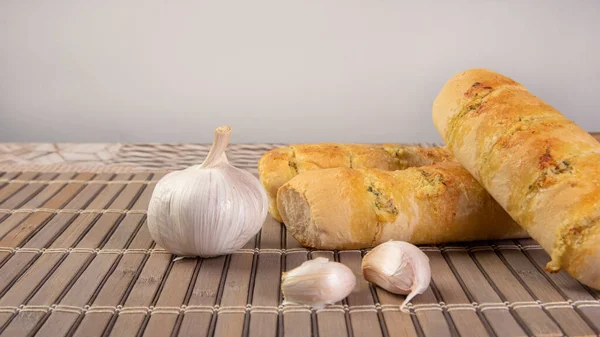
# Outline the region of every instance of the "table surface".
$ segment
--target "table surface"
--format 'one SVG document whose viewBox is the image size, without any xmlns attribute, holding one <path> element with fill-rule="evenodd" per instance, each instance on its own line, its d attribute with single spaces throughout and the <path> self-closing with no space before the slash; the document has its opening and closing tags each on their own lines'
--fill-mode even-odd
<svg viewBox="0 0 600 337">
<path fill-rule="evenodd" d="M 32 164 L 47 165 L 52 164 L 107 165 L 130 165 L 135 167 L 156 169 L 160 168 L 173 169 L 178 169 L 198 163 L 205 157 L 206 146 L 197 144 L 131 144 L 109 143 L 0 143 L 0 165 L 17 164 Z M 233 156 L 233 160 L 239 160 L 244 167 L 252 168 L 252 160 L 257 159 L 253 155 L 258 151 L 272 148 L 282 144 L 269 144 L 245 145 L 231 144 L 228 150 L 229 156 Z M 600 132 L 591 132 L 593 136 L 600 141 Z M 156 153 L 161 153 L 160 158 L 152 157 Z"/>
<path fill-rule="evenodd" d="M 237 253 L 213 259 L 186 259 L 178 261 L 151 240 L 145 219 L 145 213 L 153 188 L 166 169 L 179 168 L 201 162 L 210 146 L 191 144 L 0 144 L 0 276 L 0 336 L 286 336 L 419 336 L 451 337 L 460 336 L 594 336 L 600 332 L 600 292 L 584 287 L 565 273 L 547 274 L 543 270 L 549 256 L 532 239 L 477 242 L 421 247 L 430 259 L 433 279 L 430 288 L 411 302 L 409 314 L 400 310 L 404 296 L 391 294 L 369 284 L 361 276 L 360 265 L 364 250 L 336 251 L 317 251 L 304 248 L 286 231 L 285 226 L 268 217 L 260 233 Z M 281 273 L 320 255 L 348 265 L 357 276 L 358 286 L 348 298 L 324 309 L 316 310 L 303 306 L 283 305 L 279 285 Z M 229 147 L 229 157 L 235 165 L 256 173 L 257 158 L 278 144 L 239 145 Z"/>
</svg>

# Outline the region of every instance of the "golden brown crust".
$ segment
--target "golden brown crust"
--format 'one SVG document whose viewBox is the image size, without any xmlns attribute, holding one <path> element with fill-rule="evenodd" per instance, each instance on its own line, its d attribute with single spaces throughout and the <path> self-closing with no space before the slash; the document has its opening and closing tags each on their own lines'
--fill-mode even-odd
<svg viewBox="0 0 600 337">
<path fill-rule="evenodd" d="M 335 168 L 331 169 L 309 171 L 295 177 L 279 189 L 277 200 L 281 216 L 284 221 L 289 232 L 303 245 L 325 249 L 350 249 L 359 248 L 371 242 L 377 225 L 377 219 L 369 198 L 369 194 L 363 184 L 363 176 L 360 171 L 347 168 Z M 319 204 L 325 207 L 312 207 Z"/>
<path fill-rule="evenodd" d="M 598 262 L 600 242 L 598 235 L 600 204 L 600 144 L 590 135 L 555 109 L 532 94 L 524 87 L 511 79 L 485 69 L 473 69 L 455 76 L 444 86 L 433 106 L 434 123 L 456 158 L 490 193 L 516 221 L 528 231 L 553 258 L 547 269 L 554 271 L 564 268 L 580 281 L 595 288 L 600 288 L 600 267 L 594 267 Z"/>
<path fill-rule="evenodd" d="M 386 171 L 375 169 L 361 169 L 339 168 L 306 172 L 295 177 L 278 190 L 278 208 L 289 233 L 305 246 L 321 249 L 347 249 L 368 248 L 389 240 L 400 240 L 418 244 L 435 244 L 449 242 L 527 237 L 526 232 L 519 227 L 468 173 L 457 162 L 445 162 L 432 165 L 395 171 Z"/>
<path fill-rule="evenodd" d="M 320 169 L 344 167 L 351 168 L 374 168 L 384 170 L 398 170 L 416 166 L 428 165 L 436 162 L 452 160 L 448 151 L 444 148 L 429 148 L 391 144 L 376 145 L 323 143 L 319 144 L 299 144 L 273 150 L 268 152 L 260 159 L 258 167 L 260 179 L 268 194 L 270 203 L 269 212 L 276 220 L 281 221 L 276 205 L 277 189 L 299 173 Z"/>
<path fill-rule="evenodd" d="M 276 203 L 276 197 L 278 188 L 297 175 L 297 170 L 292 161 L 293 153 L 290 148 L 282 148 L 272 150 L 264 154 L 259 161 L 258 166 L 259 178 L 266 191 L 269 198 L 269 212 L 276 220 L 281 221 Z"/>
</svg>

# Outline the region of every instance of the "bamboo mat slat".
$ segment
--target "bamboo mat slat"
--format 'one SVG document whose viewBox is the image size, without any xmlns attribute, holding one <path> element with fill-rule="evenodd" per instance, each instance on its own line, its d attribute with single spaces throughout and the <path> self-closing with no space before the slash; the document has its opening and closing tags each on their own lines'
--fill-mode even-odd
<svg viewBox="0 0 600 337">
<path fill-rule="evenodd" d="M 269 217 L 258 235 L 235 254 L 209 259 L 185 259 L 176 261 L 150 238 L 145 212 L 157 181 L 165 174 L 165 170 L 128 171 L 101 169 L 97 173 L 70 171 L 0 171 L 0 332 L 0 336 L 324 336 L 434 336 L 595 336 L 600 330 L 600 293 L 583 286 L 565 273 L 549 274 L 543 271 L 549 257 L 534 240 L 526 239 L 422 247 L 430 259 L 432 270 L 431 288 L 411 302 L 408 313 L 399 310 L 405 296 L 391 294 L 366 282 L 361 275 L 360 264 L 365 251 L 315 251 L 304 249 L 280 224 Z M 281 273 L 319 256 L 345 263 L 357 276 L 357 287 L 346 299 L 320 310 L 298 305 L 284 304 L 280 288 Z M 270 146 L 239 146 L 236 160 L 255 172 L 257 160 Z M 129 161 L 137 157 L 151 161 L 157 146 L 147 146 L 142 150 L 131 148 Z M 187 158 L 176 165 L 186 164 L 204 156 L 208 147 L 194 146 Z M 165 161 L 182 152 L 181 147 L 160 146 Z"/>
</svg>

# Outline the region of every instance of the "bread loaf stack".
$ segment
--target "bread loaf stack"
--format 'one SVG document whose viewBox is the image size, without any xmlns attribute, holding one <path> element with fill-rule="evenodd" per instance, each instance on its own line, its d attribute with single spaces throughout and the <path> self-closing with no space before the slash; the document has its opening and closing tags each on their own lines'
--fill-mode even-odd
<svg viewBox="0 0 600 337">
<path fill-rule="evenodd" d="M 516 82 L 504 76 L 485 69 L 474 69 L 456 75 L 446 83 L 433 105 L 433 123 L 447 144 L 447 148 L 425 148 L 388 145 L 310 144 L 278 149 L 265 154 L 259 164 L 260 179 L 269 194 L 271 215 L 286 225 L 289 233 L 305 246 L 321 249 L 352 249 L 373 247 L 388 240 L 399 240 L 417 244 L 435 244 L 448 242 L 533 237 L 552 256 L 546 270 L 554 272 L 563 269 L 588 286 L 600 289 L 600 144 L 589 134 Z"/>
</svg>

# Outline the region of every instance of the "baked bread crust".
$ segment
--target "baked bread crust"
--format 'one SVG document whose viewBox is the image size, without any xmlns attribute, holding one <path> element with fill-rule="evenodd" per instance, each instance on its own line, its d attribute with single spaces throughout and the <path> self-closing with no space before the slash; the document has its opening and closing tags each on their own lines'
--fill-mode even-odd
<svg viewBox="0 0 600 337">
<path fill-rule="evenodd" d="M 303 245 L 319 249 L 355 249 L 372 247 L 389 240 L 399 240 L 419 244 L 436 244 L 450 242 L 518 238 L 528 237 L 527 233 L 512 220 L 508 215 L 474 179 L 471 175 L 456 162 L 442 162 L 432 165 L 395 171 L 387 171 L 375 169 L 361 169 L 339 168 L 309 171 L 296 176 L 280 188 L 277 197 L 279 211 L 289 233 Z"/>
<path fill-rule="evenodd" d="M 562 268 L 583 283 L 600 290 L 600 144 L 587 132 L 572 122 L 551 106 L 532 94 L 522 85 L 507 77 L 485 69 L 472 69 L 452 77 L 445 85 L 433 104 L 433 122 L 455 157 L 487 190 L 499 203 L 551 256 L 552 260 L 547 266 L 547 270 L 556 272 Z"/>
<path fill-rule="evenodd" d="M 433 147 L 429 148 L 416 146 L 408 146 L 396 144 L 369 145 L 365 144 L 348 144 L 322 143 L 320 144 L 298 144 L 272 150 L 263 155 L 258 163 L 259 178 L 266 190 L 269 198 L 269 212 L 276 220 L 281 221 L 276 203 L 277 190 L 287 182 L 300 173 L 320 169 L 345 167 L 350 168 L 374 168 L 384 170 L 401 170 L 410 167 L 427 165 L 437 162 L 452 160 L 450 153 L 444 148 Z"/>
</svg>

